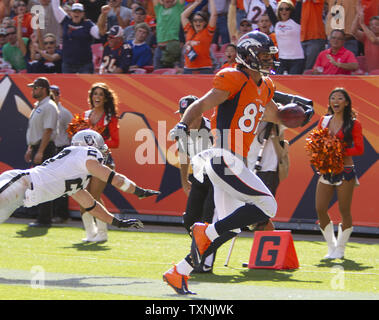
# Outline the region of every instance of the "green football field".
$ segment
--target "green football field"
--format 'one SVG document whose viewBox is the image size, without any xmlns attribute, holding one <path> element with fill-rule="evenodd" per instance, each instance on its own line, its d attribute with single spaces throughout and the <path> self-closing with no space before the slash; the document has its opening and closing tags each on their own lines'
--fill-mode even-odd
<svg viewBox="0 0 379 320">
<path fill-rule="evenodd" d="M 81 243 L 84 233 L 82 228 L 66 226 L 53 227 L 49 229 L 30 228 L 25 224 L 0 224 L 0 300 L 173 300 L 177 299 L 252 300 L 361 300 L 379 300 L 379 245 L 377 239 L 371 239 L 371 243 L 362 243 L 353 239 L 348 243 L 344 259 L 330 261 L 321 259 L 327 252 L 326 242 L 320 240 L 295 240 L 294 243 L 300 265 L 299 269 L 293 270 L 249 269 L 242 267 L 242 263 L 248 262 L 254 235 L 243 236 L 238 238 L 228 267 L 223 266 L 229 249 L 229 242 L 219 249 L 213 274 L 194 274 L 189 281 L 189 289 L 198 295 L 178 296 L 162 279 L 162 274 L 171 267 L 172 263 L 180 261 L 188 252 L 190 245 L 190 237 L 183 232 L 175 233 L 145 228 L 141 231 L 110 230 L 108 242 L 99 244 Z"/>
</svg>

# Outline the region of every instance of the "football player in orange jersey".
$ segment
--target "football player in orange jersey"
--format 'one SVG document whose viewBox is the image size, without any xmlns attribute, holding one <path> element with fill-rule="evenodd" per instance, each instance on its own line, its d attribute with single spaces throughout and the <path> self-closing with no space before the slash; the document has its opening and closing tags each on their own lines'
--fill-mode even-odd
<svg viewBox="0 0 379 320">
<path fill-rule="evenodd" d="M 214 199 L 218 221 L 212 224 L 196 223 L 192 226 L 191 258 L 187 257 L 174 266 L 163 275 L 163 279 L 179 294 L 189 294 L 187 279 L 192 270 L 201 263 L 203 256 L 240 232 L 242 228 L 252 224 L 265 221 L 275 216 L 277 208 L 276 200 L 264 183 L 251 171 L 246 166 L 246 157 L 257 130 L 258 125 L 261 120 L 280 124 L 277 105 L 273 100 L 275 85 L 268 75 L 273 66 L 273 57 L 278 51 L 269 37 L 264 33 L 257 31 L 252 31 L 241 37 L 237 45 L 237 67 L 222 69 L 214 77 L 213 88 L 202 97 L 191 104 L 185 112 L 180 122 L 170 132 L 171 138 L 183 139 L 192 121 L 208 110 L 216 108 L 212 118 L 212 128 L 215 139 L 214 147 L 198 154 L 193 159 L 192 164 L 195 177 L 201 181 L 203 177 L 203 172 L 206 172 L 214 187 Z M 307 115 L 302 126 L 307 123 L 313 114 L 313 107 L 303 105 Z"/>
</svg>

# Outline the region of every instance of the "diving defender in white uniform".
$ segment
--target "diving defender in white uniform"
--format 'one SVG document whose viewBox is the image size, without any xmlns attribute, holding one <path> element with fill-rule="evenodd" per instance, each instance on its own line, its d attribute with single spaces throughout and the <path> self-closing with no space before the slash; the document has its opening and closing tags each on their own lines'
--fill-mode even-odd
<svg viewBox="0 0 379 320">
<path fill-rule="evenodd" d="M 160 192 L 139 187 L 125 176 L 112 170 L 103 164 L 104 159 L 107 155 L 108 148 L 101 135 L 92 130 L 81 130 L 72 137 L 72 145 L 64 149 L 58 154 L 32 169 L 22 170 L 11 170 L 3 172 L 0 176 L 0 224 L 8 219 L 15 210 L 21 206 L 29 207 L 67 195 L 72 197 L 76 201 L 90 214 L 107 223 L 122 228 L 134 227 L 143 228 L 142 222 L 137 219 L 119 219 L 115 217 L 101 204 L 96 201 L 89 192 L 85 189 L 92 175 L 127 193 L 133 193 L 141 199 L 159 194 Z"/>
</svg>

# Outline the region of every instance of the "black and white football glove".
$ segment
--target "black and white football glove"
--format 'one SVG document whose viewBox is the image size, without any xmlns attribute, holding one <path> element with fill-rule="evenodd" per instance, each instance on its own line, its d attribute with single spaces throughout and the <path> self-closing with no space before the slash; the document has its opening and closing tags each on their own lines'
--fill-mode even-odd
<svg viewBox="0 0 379 320">
<path fill-rule="evenodd" d="M 297 104 L 303 108 L 305 114 L 305 118 L 302 124 L 301 123 L 301 127 L 305 126 L 310 120 L 313 116 L 314 114 L 314 110 L 312 105 L 302 103 L 302 102 L 297 101 L 296 104 Z"/>
<path fill-rule="evenodd" d="M 112 225 L 119 228 L 133 228 L 140 229 L 144 227 L 143 223 L 138 219 L 119 219 L 115 217 L 114 218 L 112 222 Z"/>
<path fill-rule="evenodd" d="M 161 194 L 161 192 L 159 191 L 152 190 L 148 189 L 144 189 L 137 186 L 136 185 L 134 193 L 139 199 L 143 199 L 148 197 Z"/>
<path fill-rule="evenodd" d="M 187 135 L 189 134 L 188 126 L 184 122 L 180 122 L 176 124 L 174 128 L 170 130 L 169 135 L 171 140 L 177 140 L 182 139 Z"/>
</svg>

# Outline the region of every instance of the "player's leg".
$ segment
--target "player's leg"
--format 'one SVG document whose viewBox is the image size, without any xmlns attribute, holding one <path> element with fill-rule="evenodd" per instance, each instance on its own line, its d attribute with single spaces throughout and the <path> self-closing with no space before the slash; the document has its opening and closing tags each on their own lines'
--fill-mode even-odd
<svg viewBox="0 0 379 320">
<path fill-rule="evenodd" d="M 2 223 L 8 219 L 16 209 L 23 205 L 24 195 L 26 190 L 30 185 L 29 177 L 22 175 L 24 173 L 20 170 L 10 170 L 6 171 L 0 175 L 0 223 Z"/>
<path fill-rule="evenodd" d="M 249 225 L 265 221 L 276 215 L 277 206 L 276 201 L 269 190 L 259 178 L 243 164 L 243 162 L 230 153 L 226 153 L 220 158 L 214 157 L 207 163 L 206 168 L 208 174 L 214 186 L 216 210 L 219 217 L 219 221 L 208 226 L 199 224 L 195 224 L 193 228 L 193 239 L 191 249 L 191 253 L 195 266 L 201 261 L 202 256 L 212 242 L 222 235 L 227 232 L 233 232 Z"/>
<path fill-rule="evenodd" d="M 84 242 L 96 242 L 107 241 L 107 224 L 100 220 L 95 218 L 90 214 L 88 212 L 84 212 L 81 207 L 83 225 L 85 229 L 86 233 L 86 238 L 83 239 Z M 92 177 L 88 186 L 87 189 L 94 199 L 101 203 L 102 203 L 101 196 L 106 186 L 106 183 L 95 177 Z"/>
<path fill-rule="evenodd" d="M 186 230 L 190 233 L 190 229 L 192 225 L 196 222 L 202 221 L 204 203 L 206 199 L 207 195 L 207 188 L 201 183 L 195 179 L 191 179 L 191 190 L 187 200 L 186 210 L 183 216 L 183 224 Z"/>
<path fill-rule="evenodd" d="M 95 177 L 90 178 L 92 179 L 89 191 L 94 196 L 95 200 L 96 200 L 102 204 L 103 204 L 103 202 L 101 198 L 101 196 L 106 186 L 106 182 L 105 182 Z M 97 230 L 97 234 L 94 240 L 96 242 L 102 242 L 107 241 L 108 237 L 107 230 L 107 224 L 99 219 L 95 218 L 96 222 Z"/>
</svg>

